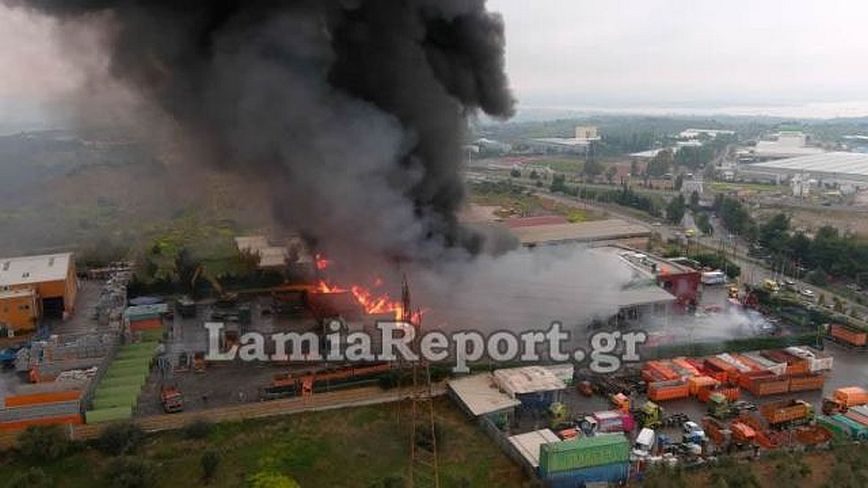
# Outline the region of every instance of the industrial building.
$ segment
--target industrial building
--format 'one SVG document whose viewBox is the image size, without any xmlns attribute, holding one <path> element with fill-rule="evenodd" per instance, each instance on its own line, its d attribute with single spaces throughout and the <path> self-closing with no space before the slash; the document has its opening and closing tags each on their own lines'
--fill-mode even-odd
<svg viewBox="0 0 868 488">
<path fill-rule="evenodd" d="M 268 268 L 281 268 L 287 265 L 288 252 L 286 247 L 272 246 L 266 236 L 241 236 L 235 238 L 236 246 L 240 252 L 245 252 L 259 256 L 259 262 L 258 267 L 265 269 Z"/>
<path fill-rule="evenodd" d="M 821 183 L 831 183 L 843 185 L 852 185 L 859 188 L 868 187 L 868 154 L 843 152 L 828 152 L 819 154 L 782 159 L 740 166 L 739 172 L 757 178 L 767 179 L 779 182 L 789 179 L 796 175 L 807 176 L 817 180 Z"/>
<path fill-rule="evenodd" d="M 547 138 L 534 138 L 527 141 L 527 143 L 532 149 L 543 152 L 566 153 L 585 153 L 592 143 L 601 139 L 597 127 L 591 126 L 576 126 L 575 129 L 574 137 L 570 138 L 555 137 Z"/>
<path fill-rule="evenodd" d="M 6 258 L 0 259 L 0 325 L 14 332 L 35 330 L 39 317 L 59 319 L 73 312 L 78 288 L 73 257 L 71 253 Z"/>
<path fill-rule="evenodd" d="M 788 158 L 821 154 L 825 152 L 822 148 L 810 146 L 808 146 L 808 136 L 802 132 L 796 131 L 781 131 L 775 135 L 773 140 L 766 140 L 758 141 L 755 147 L 749 149 L 745 152 L 755 159 L 761 161 Z"/>
<path fill-rule="evenodd" d="M 603 245 L 620 244 L 643 248 L 651 234 L 650 229 L 642 225 L 634 224 L 618 219 L 612 219 L 571 223 L 563 221 L 544 220 L 540 217 L 529 217 L 525 223 L 523 219 L 516 219 L 506 222 L 511 231 L 519 240 L 523 246 L 531 247 L 542 245 L 576 243 L 587 243 L 599 246 Z"/>
</svg>

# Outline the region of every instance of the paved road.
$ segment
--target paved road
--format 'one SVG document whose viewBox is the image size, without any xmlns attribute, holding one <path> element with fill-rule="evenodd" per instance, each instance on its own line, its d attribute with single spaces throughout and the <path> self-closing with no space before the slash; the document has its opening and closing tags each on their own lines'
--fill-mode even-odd
<svg viewBox="0 0 868 488">
<path fill-rule="evenodd" d="M 513 183 L 526 187 L 544 195 L 548 198 L 573 207 L 588 210 L 603 210 L 616 218 L 647 227 L 659 234 L 664 241 L 675 238 L 684 239 L 684 228 L 696 228 L 691 215 L 685 216 L 684 227 L 672 226 L 645 214 L 618 205 L 578 199 L 574 197 L 551 193 L 548 189 L 513 180 Z M 714 236 L 702 236 L 698 233 L 691 241 L 714 250 L 725 249 L 729 258 L 741 268 L 741 283 L 760 284 L 767 279 L 781 280 L 785 278 L 780 273 L 768 268 L 765 264 L 747 255 L 748 245 L 736 237 L 730 238 L 730 234 L 724 229 L 718 219 L 711 219 L 714 230 Z M 863 317 L 868 317 L 868 307 L 860 305 L 827 289 L 818 287 L 793 277 L 788 277 L 799 290 L 812 290 L 816 299 L 821 294 L 825 295 L 827 304 L 832 304 L 834 296 L 843 302 L 848 309 L 853 308 Z M 490 174 L 476 176 L 492 181 L 505 178 Z"/>
</svg>

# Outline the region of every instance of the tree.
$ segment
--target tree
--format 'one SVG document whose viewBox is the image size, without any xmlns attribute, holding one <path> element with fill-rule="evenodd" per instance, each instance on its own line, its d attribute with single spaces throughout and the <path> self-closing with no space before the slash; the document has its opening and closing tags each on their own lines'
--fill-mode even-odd
<svg viewBox="0 0 868 488">
<path fill-rule="evenodd" d="M 713 227 L 711 224 L 708 214 L 704 212 L 700 212 L 695 214 L 695 222 L 697 227 L 704 235 L 708 236 L 713 234 Z"/>
<path fill-rule="evenodd" d="M 630 175 L 631 177 L 635 177 L 639 175 L 638 164 L 637 160 L 633 159 L 632 161 L 631 159 L 630 170 Z"/>
<path fill-rule="evenodd" d="M 131 453 L 135 451 L 144 439 L 145 434 L 139 427 L 131 423 L 116 423 L 108 426 L 95 441 L 95 445 L 97 449 L 106 454 L 113 455 L 122 455 Z"/>
<path fill-rule="evenodd" d="M 106 485 L 116 488 L 148 488 L 154 486 L 155 482 L 155 471 L 153 465 L 149 462 L 136 458 L 123 456 L 112 459 L 106 468 L 103 474 L 104 481 Z"/>
<path fill-rule="evenodd" d="M 590 178 L 594 178 L 599 175 L 603 173 L 603 165 L 598 161 L 590 157 L 584 164 L 582 170 L 583 175 Z"/>
<path fill-rule="evenodd" d="M 300 485 L 293 479 L 287 476 L 272 470 L 262 470 L 249 477 L 248 482 L 249 488 L 300 488 Z"/>
<path fill-rule="evenodd" d="M 679 466 L 671 467 L 665 463 L 652 464 L 643 474 L 641 486 L 644 488 L 687 488 L 688 484 L 683 469 Z"/>
<path fill-rule="evenodd" d="M 608 167 L 607 168 L 605 172 L 605 176 L 607 180 L 610 185 L 613 184 L 615 176 L 617 175 L 617 168 L 613 165 L 612 165 Z"/>
<path fill-rule="evenodd" d="M 712 470 L 709 479 L 711 487 L 718 488 L 761 488 L 759 481 L 749 466 L 738 466 L 738 463 L 732 459 L 727 457 L 719 460 L 717 464 Z"/>
<path fill-rule="evenodd" d="M 512 169 L 510 172 L 510 176 L 514 178 L 519 178 L 521 177 L 521 173 L 519 169 L 517 168 L 512 168 Z"/>
<path fill-rule="evenodd" d="M 700 197 L 699 192 L 695 190 L 691 192 L 690 197 L 690 206 L 692 210 L 697 211 L 699 208 L 700 201 Z"/>
<path fill-rule="evenodd" d="M 200 461 L 203 472 L 203 478 L 206 483 L 210 482 L 215 475 L 220 462 L 220 457 L 218 452 L 213 449 L 206 449 L 202 454 Z"/>
<path fill-rule="evenodd" d="M 662 176 L 668 172 L 672 165 L 673 161 L 673 152 L 669 149 L 663 149 L 656 154 L 648 164 L 646 172 L 651 176 L 656 177 Z"/>
<path fill-rule="evenodd" d="M 534 169 L 530 172 L 529 178 L 535 180 L 540 178 L 540 176 L 538 172 Z"/>
<path fill-rule="evenodd" d="M 683 220 L 686 210 L 685 200 L 683 195 L 680 194 L 672 199 L 666 207 L 666 220 L 672 224 L 678 224 Z"/>
<path fill-rule="evenodd" d="M 789 454 L 783 457 L 776 462 L 774 467 L 776 480 L 781 486 L 797 486 L 807 477 L 811 474 L 811 469 L 809 465 L 804 462 L 800 456 Z"/>
<path fill-rule="evenodd" d="M 677 191 L 681 191 L 681 190 L 683 186 L 684 179 L 683 175 L 679 174 L 678 174 L 675 179 L 674 184 L 674 189 Z"/>
<path fill-rule="evenodd" d="M 26 459 L 32 460 L 36 459 L 48 461 L 55 461 L 65 456 L 71 451 L 72 445 L 62 427 L 58 425 L 48 425 L 46 426 L 32 426 L 27 428 L 23 433 L 19 435 L 16 446 L 19 453 Z"/>
</svg>

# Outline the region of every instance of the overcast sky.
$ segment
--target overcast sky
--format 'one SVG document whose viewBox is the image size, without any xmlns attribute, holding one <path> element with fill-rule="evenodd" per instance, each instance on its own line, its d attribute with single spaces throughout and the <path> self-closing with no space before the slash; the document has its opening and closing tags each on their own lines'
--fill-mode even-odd
<svg viewBox="0 0 868 488">
<path fill-rule="evenodd" d="M 507 69 L 518 96 L 525 105 L 618 106 L 638 102 L 656 105 L 695 103 L 706 105 L 718 102 L 746 104 L 824 102 L 868 100 L 868 37 L 868 3 L 863 0 L 840 1 L 790 0 L 719 0 L 489 0 L 489 8 L 504 14 L 507 38 Z"/>
<path fill-rule="evenodd" d="M 507 32 L 507 69 L 521 106 L 592 107 L 626 107 L 645 106 L 698 108 L 726 105 L 765 105 L 868 101 L 863 93 L 868 87 L 868 2 L 861 0 L 842 1 L 788 0 L 715 0 L 489 0 L 489 8 L 503 13 Z M 53 43 L 51 22 L 0 6 L 0 109 L 70 93 L 83 79 L 78 69 Z"/>
</svg>

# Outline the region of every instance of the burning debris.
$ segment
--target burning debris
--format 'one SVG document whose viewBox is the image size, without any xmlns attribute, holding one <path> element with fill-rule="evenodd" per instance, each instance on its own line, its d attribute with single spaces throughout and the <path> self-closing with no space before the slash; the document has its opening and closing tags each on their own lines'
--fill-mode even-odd
<svg viewBox="0 0 868 488">
<path fill-rule="evenodd" d="M 66 25 L 99 30 L 109 57 L 109 73 L 163 111 L 181 129 L 186 145 L 197 143 L 201 159 L 268 185 L 277 215 L 287 227 L 300 231 L 337 259 L 352 258 L 356 269 L 367 259 L 437 260 L 452 252 L 479 252 L 485 239 L 460 227 L 455 215 L 464 197 L 459 169 L 467 116 L 480 110 L 497 117 L 510 117 L 514 108 L 503 67 L 504 36 L 501 16 L 486 11 L 484 0 L 448 1 L 377 1 L 303 0 L 284 2 L 246 1 L 197 2 L 102 0 L 3 0 L 11 6 L 22 6 L 57 18 Z"/>
</svg>

